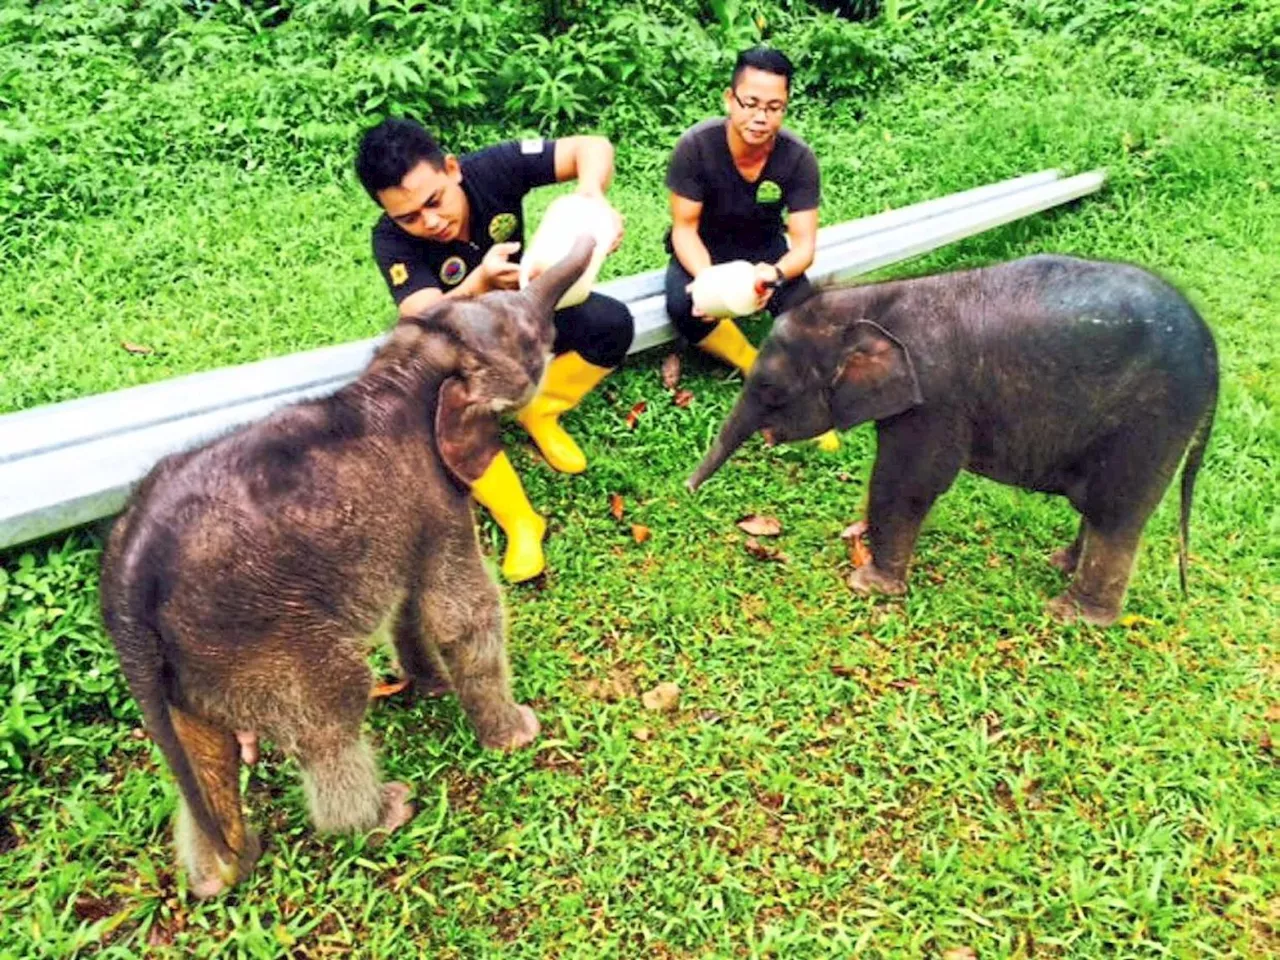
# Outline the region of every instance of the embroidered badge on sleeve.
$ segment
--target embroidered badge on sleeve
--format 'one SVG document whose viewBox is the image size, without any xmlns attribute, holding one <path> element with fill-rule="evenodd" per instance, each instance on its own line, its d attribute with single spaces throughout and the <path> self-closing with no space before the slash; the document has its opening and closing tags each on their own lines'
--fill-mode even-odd
<svg viewBox="0 0 1280 960">
<path fill-rule="evenodd" d="M 398 287 L 404 284 L 408 278 L 408 270 L 406 265 L 400 261 L 391 265 L 389 269 L 389 277 L 393 285 Z"/>
</svg>

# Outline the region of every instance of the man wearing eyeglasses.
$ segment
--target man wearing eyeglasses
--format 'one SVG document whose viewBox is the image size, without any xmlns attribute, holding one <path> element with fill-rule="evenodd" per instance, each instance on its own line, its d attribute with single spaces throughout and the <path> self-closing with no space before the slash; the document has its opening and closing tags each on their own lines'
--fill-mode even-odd
<svg viewBox="0 0 1280 960">
<path fill-rule="evenodd" d="M 814 260 L 820 195 L 819 169 L 813 151 L 797 136 L 781 127 L 788 103 L 793 68 L 787 57 L 777 50 L 759 47 L 739 53 L 724 101 L 727 115 L 697 124 L 681 136 L 673 152 L 667 174 L 672 220 L 666 246 L 671 255 L 665 285 L 667 311 L 684 338 L 747 374 L 757 353 L 731 318 L 710 323 L 695 314 L 688 288 L 694 277 L 713 264 L 742 259 L 755 263 L 759 308 L 777 315 L 807 297 L 811 288 L 804 273 Z"/>
</svg>

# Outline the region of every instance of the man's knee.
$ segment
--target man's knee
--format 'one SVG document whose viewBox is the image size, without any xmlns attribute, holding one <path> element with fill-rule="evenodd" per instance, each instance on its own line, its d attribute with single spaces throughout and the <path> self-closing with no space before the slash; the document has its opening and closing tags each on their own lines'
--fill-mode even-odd
<svg viewBox="0 0 1280 960">
<path fill-rule="evenodd" d="M 577 315 L 568 319 L 558 346 L 563 346 L 565 352 L 576 349 L 591 364 L 612 369 L 620 365 L 628 353 L 634 338 L 634 319 L 627 305 L 613 298 L 594 293 L 577 308 Z"/>
</svg>

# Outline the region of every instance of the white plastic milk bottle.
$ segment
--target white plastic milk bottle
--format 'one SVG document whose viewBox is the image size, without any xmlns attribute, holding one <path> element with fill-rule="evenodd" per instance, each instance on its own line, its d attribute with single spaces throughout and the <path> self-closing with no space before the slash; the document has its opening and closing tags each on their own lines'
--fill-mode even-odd
<svg viewBox="0 0 1280 960">
<path fill-rule="evenodd" d="M 743 317 L 756 311 L 759 298 L 756 290 L 754 265 L 745 260 L 734 260 L 705 268 L 694 280 L 690 290 L 695 308 L 708 318 Z"/>
<path fill-rule="evenodd" d="M 604 259 L 616 237 L 616 229 L 612 211 L 604 201 L 578 194 L 568 194 L 557 198 L 549 205 L 521 260 L 519 279 L 520 289 L 526 287 L 532 277 L 555 264 L 567 256 L 574 242 L 584 233 L 589 233 L 595 238 L 596 244 L 591 260 L 581 276 L 557 303 L 556 309 L 577 305 L 586 299 L 596 279 Z"/>
</svg>

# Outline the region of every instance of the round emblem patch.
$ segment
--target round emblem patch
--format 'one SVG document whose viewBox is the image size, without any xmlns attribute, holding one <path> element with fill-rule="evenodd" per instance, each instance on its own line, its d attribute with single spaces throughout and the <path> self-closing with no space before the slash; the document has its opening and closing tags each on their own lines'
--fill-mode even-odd
<svg viewBox="0 0 1280 960">
<path fill-rule="evenodd" d="M 776 202 L 782 198 L 782 192 L 780 186 L 775 182 L 771 180 L 764 180 L 759 185 L 757 190 L 756 199 L 758 203 L 771 203 Z"/>
<path fill-rule="evenodd" d="M 408 278 L 408 270 L 405 264 L 397 262 L 391 265 L 389 272 L 389 278 L 394 286 L 399 286 L 404 284 Z"/>
<path fill-rule="evenodd" d="M 502 242 L 508 239 L 515 232 L 518 222 L 514 213 L 500 213 L 491 219 L 488 229 L 488 234 L 494 242 Z"/>
<path fill-rule="evenodd" d="M 451 256 L 442 263 L 439 276 L 442 282 L 449 286 L 453 286 L 459 283 L 464 277 L 467 271 L 467 265 L 461 256 Z"/>
</svg>

